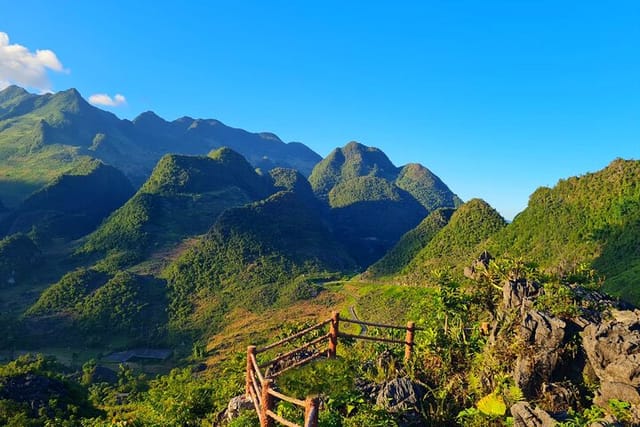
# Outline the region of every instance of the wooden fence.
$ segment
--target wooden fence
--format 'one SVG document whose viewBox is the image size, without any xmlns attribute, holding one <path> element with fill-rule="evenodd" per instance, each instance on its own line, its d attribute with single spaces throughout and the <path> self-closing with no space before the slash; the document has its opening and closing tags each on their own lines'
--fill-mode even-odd
<svg viewBox="0 0 640 427">
<path fill-rule="evenodd" d="M 398 326 L 374 323 L 351 319 L 340 319 L 339 313 L 333 312 L 331 318 L 296 333 L 288 337 L 260 348 L 252 345 L 247 347 L 246 379 L 245 390 L 246 396 L 251 398 L 260 420 L 260 427 L 274 427 L 276 421 L 283 425 L 290 427 L 303 427 L 297 424 L 285 419 L 274 412 L 276 399 L 288 402 L 304 409 L 304 427 L 316 427 L 318 423 L 319 401 L 317 397 L 308 397 L 304 400 L 297 399 L 278 392 L 273 388 L 275 378 L 286 371 L 303 365 L 321 357 L 335 358 L 340 338 L 358 339 L 405 345 L 405 362 L 411 358 L 414 345 L 414 334 L 417 329 L 414 322 L 408 322 L 406 326 Z M 340 332 L 340 321 L 344 322 L 386 329 L 400 329 L 406 331 L 405 341 L 401 340 L 370 336 L 362 334 L 354 335 Z M 323 328 L 329 324 L 329 331 L 263 364 L 258 364 L 256 355 L 281 346 L 315 331 Z M 328 344 L 325 351 L 319 351 L 283 367 L 279 369 L 270 369 L 268 374 L 263 374 L 262 369 L 276 367 L 280 362 L 284 362 L 301 351 L 319 344 L 326 340 Z"/>
</svg>

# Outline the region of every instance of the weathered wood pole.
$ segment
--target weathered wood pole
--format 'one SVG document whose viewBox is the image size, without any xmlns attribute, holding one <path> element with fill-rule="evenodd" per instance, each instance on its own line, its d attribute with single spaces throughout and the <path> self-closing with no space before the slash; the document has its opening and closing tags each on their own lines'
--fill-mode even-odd
<svg viewBox="0 0 640 427">
<path fill-rule="evenodd" d="M 261 399 L 262 403 L 260 417 L 260 427 L 275 427 L 275 422 L 267 413 L 267 411 L 272 411 L 274 407 L 274 400 L 273 396 L 269 392 L 270 387 L 271 389 L 272 379 L 264 379 L 261 384 Z"/>
<path fill-rule="evenodd" d="M 407 323 L 406 333 L 405 346 L 405 354 L 404 359 L 406 363 L 411 359 L 414 343 L 414 338 L 415 324 L 412 320 Z"/>
<path fill-rule="evenodd" d="M 339 328 L 339 312 L 334 311 L 332 314 L 329 335 L 330 333 L 329 339 L 328 358 L 335 358 L 337 349 L 338 342 Z"/>
<path fill-rule="evenodd" d="M 251 345 L 247 347 L 247 358 L 246 371 L 245 394 L 247 397 L 251 398 L 252 379 L 253 371 L 253 367 L 251 359 L 253 355 L 255 358 L 256 350 L 256 346 Z"/>
<path fill-rule="evenodd" d="M 317 397 L 308 397 L 305 401 L 305 410 L 304 427 L 318 427 L 318 422 L 319 400 Z"/>
</svg>

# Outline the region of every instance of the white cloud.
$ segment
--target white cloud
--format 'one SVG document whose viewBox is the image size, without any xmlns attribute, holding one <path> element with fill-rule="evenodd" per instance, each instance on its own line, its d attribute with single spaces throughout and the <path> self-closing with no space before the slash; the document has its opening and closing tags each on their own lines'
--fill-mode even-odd
<svg viewBox="0 0 640 427">
<path fill-rule="evenodd" d="M 10 44 L 8 34 L 4 32 L 0 32 L 0 89 L 1 89 L 11 84 L 15 84 L 26 87 L 39 89 L 41 91 L 46 92 L 51 90 L 51 84 L 48 77 L 48 71 L 61 72 L 67 72 L 53 51 L 49 50 L 37 50 L 33 53 L 27 48 L 18 44 Z"/>
<path fill-rule="evenodd" d="M 125 97 L 120 94 L 116 94 L 113 98 L 106 94 L 94 94 L 89 97 L 89 101 L 91 104 L 104 106 L 115 107 L 123 105 L 127 102 Z"/>
</svg>

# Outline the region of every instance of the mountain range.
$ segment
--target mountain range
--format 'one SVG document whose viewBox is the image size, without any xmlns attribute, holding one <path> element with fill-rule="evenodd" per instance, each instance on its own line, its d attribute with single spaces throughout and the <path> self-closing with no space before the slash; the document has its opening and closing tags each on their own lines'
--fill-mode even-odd
<svg viewBox="0 0 640 427">
<path fill-rule="evenodd" d="M 284 143 L 273 133 L 253 133 L 229 127 L 216 120 L 184 117 L 168 122 L 152 112 L 142 113 L 132 121 L 119 119 L 113 114 L 92 106 L 74 89 L 51 94 L 36 95 L 16 86 L 9 86 L 0 92 L 0 199 L 6 206 L 15 206 L 27 196 L 57 176 L 68 171 L 85 157 L 98 159 L 121 170 L 136 188 L 145 181 L 160 158 L 167 153 L 197 155 L 225 146 L 237 151 L 256 167 L 267 170 L 277 167 L 293 168 L 308 176 L 321 157 L 301 143 Z"/>
<path fill-rule="evenodd" d="M 603 170 L 561 180 L 553 188 L 541 187 L 530 196 L 528 207 L 509 223 L 483 199 L 461 200 L 445 183 L 422 164 L 395 166 L 382 150 L 351 141 L 323 159 L 301 143 L 284 143 L 271 133 L 255 134 L 225 126 L 219 121 L 182 118 L 169 123 L 149 111 L 128 122 L 90 105 L 74 90 L 36 96 L 12 85 L 0 92 L 0 331 L 6 339 L 0 350 L 34 350 L 63 347 L 79 354 L 143 347 L 169 346 L 175 350 L 175 365 L 206 359 L 212 365 L 234 362 L 233 352 L 269 338 L 269 329 L 304 328 L 311 311 L 339 309 L 353 316 L 356 309 L 370 320 L 392 322 L 416 319 L 429 334 L 423 345 L 426 380 L 458 398 L 437 403 L 458 410 L 471 399 L 466 390 L 483 390 L 506 400 L 519 396 L 513 385 L 533 383 L 511 378 L 504 361 L 515 362 L 521 343 L 513 335 L 520 324 L 496 309 L 499 298 L 520 292 L 530 292 L 538 298 L 535 308 L 579 327 L 581 309 L 592 322 L 603 305 L 622 305 L 598 293 L 593 307 L 584 292 L 605 291 L 632 304 L 640 304 L 640 160 L 615 159 Z M 171 388 L 191 385 L 191 370 L 182 379 L 169 376 L 146 385 L 153 392 L 121 391 L 132 399 L 153 399 Z M 123 410 L 114 396 L 96 405 L 118 418 Z M 390 375 L 392 362 L 370 362 L 380 375 Z M 93 388 L 92 399 L 116 393 L 115 389 Z M 357 393 L 351 402 L 366 416 L 363 397 Z M 492 336 L 482 337 L 479 324 L 493 324 Z M 458 412 L 429 412 L 450 422 Z M 122 383 L 135 384 L 131 374 L 121 373 Z M 234 378 L 241 365 L 221 371 Z M 4 394 L 3 371 L 0 367 L 0 399 Z M 333 412 L 352 417 L 343 405 Z M 432 404 L 439 394 L 424 394 Z M 219 404 L 220 395 L 206 394 Z M 459 383 L 443 386 L 451 378 Z"/>
</svg>

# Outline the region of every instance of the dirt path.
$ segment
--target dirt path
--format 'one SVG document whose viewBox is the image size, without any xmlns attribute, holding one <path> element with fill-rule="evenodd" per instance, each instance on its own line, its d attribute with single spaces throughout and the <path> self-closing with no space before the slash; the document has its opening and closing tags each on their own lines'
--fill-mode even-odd
<svg viewBox="0 0 640 427">
<path fill-rule="evenodd" d="M 354 320 L 360 320 L 357 315 L 355 310 L 354 306 L 350 306 L 349 309 L 349 311 L 352 316 Z M 366 325 L 360 325 L 360 331 L 359 335 L 366 335 L 368 329 Z"/>
</svg>

